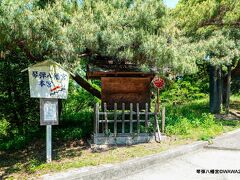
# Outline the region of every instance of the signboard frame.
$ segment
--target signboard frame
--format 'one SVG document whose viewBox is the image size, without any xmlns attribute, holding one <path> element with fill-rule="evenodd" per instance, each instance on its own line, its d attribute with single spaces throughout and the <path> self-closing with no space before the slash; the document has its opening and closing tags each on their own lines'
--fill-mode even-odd
<svg viewBox="0 0 240 180">
<path fill-rule="evenodd" d="M 41 98 L 40 101 L 40 125 L 58 125 L 59 123 L 58 105 L 58 99 L 51 99 L 45 98 Z M 51 119 L 48 119 L 47 121 L 46 116 L 47 114 L 46 109 L 47 103 L 49 103 L 54 106 L 55 106 L 53 110 L 52 111 L 53 114 L 51 115 L 55 118 Z M 48 114 L 49 116 L 49 111 Z"/>
</svg>

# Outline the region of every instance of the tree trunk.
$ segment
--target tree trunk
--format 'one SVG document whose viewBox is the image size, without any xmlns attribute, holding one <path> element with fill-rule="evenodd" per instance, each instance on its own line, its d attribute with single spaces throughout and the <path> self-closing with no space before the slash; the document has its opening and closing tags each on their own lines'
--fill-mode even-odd
<svg viewBox="0 0 240 180">
<path fill-rule="evenodd" d="M 90 84 L 86 81 L 88 80 L 86 80 L 79 75 L 78 74 L 74 74 L 76 75 L 71 77 L 82 87 L 94 96 L 100 99 L 101 99 L 101 92 L 95 88 Z"/>
<path fill-rule="evenodd" d="M 222 83 L 221 68 L 220 68 L 216 66 L 211 66 L 211 64 L 209 68 L 210 90 L 210 112 L 213 113 L 220 113 L 221 109 L 222 99 Z"/>
<path fill-rule="evenodd" d="M 230 113 L 229 112 L 230 100 L 231 86 L 230 84 L 231 80 L 231 66 L 228 66 L 227 69 L 228 70 L 227 75 L 226 91 L 226 95 L 225 108 L 226 114 Z"/>
<path fill-rule="evenodd" d="M 222 73 L 222 68 L 223 67 L 219 66 L 217 68 L 217 97 L 216 108 L 216 112 L 219 113 L 221 112 L 222 102 L 222 86 L 223 82 Z"/>
</svg>

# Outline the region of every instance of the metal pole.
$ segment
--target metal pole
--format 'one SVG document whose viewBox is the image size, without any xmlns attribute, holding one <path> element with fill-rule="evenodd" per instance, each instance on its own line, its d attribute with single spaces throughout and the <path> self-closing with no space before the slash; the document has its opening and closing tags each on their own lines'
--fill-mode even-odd
<svg viewBox="0 0 240 180">
<path fill-rule="evenodd" d="M 47 157 L 46 156 L 47 163 L 50 163 L 52 160 L 52 125 L 47 125 L 46 128 L 46 155 Z"/>
</svg>

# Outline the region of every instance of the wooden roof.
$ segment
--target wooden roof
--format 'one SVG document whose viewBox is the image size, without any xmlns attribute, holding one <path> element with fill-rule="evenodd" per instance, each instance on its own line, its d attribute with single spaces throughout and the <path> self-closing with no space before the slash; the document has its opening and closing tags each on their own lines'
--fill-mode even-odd
<svg viewBox="0 0 240 180">
<path fill-rule="evenodd" d="M 124 64 L 124 66 L 121 66 L 108 64 L 100 67 L 101 66 L 92 65 L 88 65 L 87 72 L 86 77 L 87 75 L 87 79 L 101 79 L 101 77 L 147 77 L 154 78 L 154 77 L 156 73 L 153 71 L 141 71 L 137 66 L 130 64 Z"/>
</svg>

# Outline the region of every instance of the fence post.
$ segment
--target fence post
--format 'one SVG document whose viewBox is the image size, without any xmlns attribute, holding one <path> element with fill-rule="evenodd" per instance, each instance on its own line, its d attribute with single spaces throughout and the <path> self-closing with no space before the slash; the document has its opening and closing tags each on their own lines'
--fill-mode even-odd
<svg viewBox="0 0 240 180">
<path fill-rule="evenodd" d="M 159 128 L 158 119 L 158 109 L 159 111 L 158 106 L 159 108 L 158 104 L 156 104 L 155 109 L 155 115 L 153 116 L 155 116 L 154 120 L 155 118 L 154 128 L 155 138 L 156 142 L 160 142 L 162 138 L 161 137 L 161 133 Z M 158 138 L 159 136 L 159 141 L 157 141 L 156 132 L 157 129 Z"/>
<path fill-rule="evenodd" d="M 124 114 L 125 108 L 125 103 L 122 103 L 122 133 L 125 133 L 125 121 L 124 123 L 125 117 L 125 112 Z"/>
<path fill-rule="evenodd" d="M 147 132 L 148 124 L 148 103 L 146 103 L 145 106 L 145 132 Z"/>
<path fill-rule="evenodd" d="M 104 111 L 105 125 L 105 132 L 109 131 L 108 130 L 108 124 L 107 111 L 107 105 L 108 104 L 104 103 Z M 104 133 L 104 132 L 103 131 L 103 133 Z"/>
<path fill-rule="evenodd" d="M 94 115 L 95 119 L 94 117 L 95 121 L 94 123 L 95 125 L 95 130 L 94 128 L 96 137 L 99 131 L 99 104 L 97 103 L 96 102 L 94 110 L 95 116 Z"/>
<path fill-rule="evenodd" d="M 162 110 L 162 133 L 164 133 L 165 129 L 165 107 L 163 107 Z"/>
<path fill-rule="evenodd" d="M 133 127 L 133 123 L 132 125 L 133 121 L 132 123 L 133 117 L 133 105 L 134 104 L 130 103 L 130 133 L 132 133 Z"/>
<path fill-rule="evenodd" d="M 116 138 L 117 132 L 117 103 L 114 103 L 114 135 Z"/>
<path fill-rule="evenodd" d="M 139 103 L 135 104 L 137 105 L 137 132 L 139 135 L 140 131 L 140 120 L 139 107 Z"/>
</svg>

